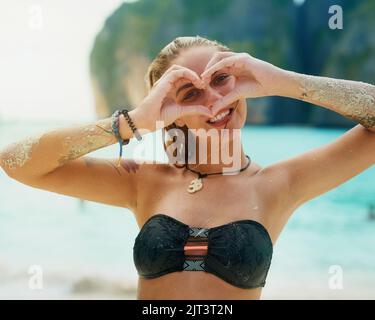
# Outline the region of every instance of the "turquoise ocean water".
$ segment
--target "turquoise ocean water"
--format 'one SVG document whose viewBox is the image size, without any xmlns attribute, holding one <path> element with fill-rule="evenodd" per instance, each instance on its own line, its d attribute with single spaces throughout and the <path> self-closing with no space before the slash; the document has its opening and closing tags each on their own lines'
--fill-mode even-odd
<svg viewBox="0 0 375 320">
<path fill-rule="evenodd" d="M 129 210 L 77 199 L 33 188 L 12 180 L 0 169 L 0 298 L 69 298 L 79 296 L 84 298 L 97 297 L 134 298 L 137 278 L 132 256 L 133 241 L 139 231 L 133 215 Z M 331 191 L 305 204 L 297 209 L 275 245 L 273 261 L 263 294 L 264 299 L 280 298 L 303 299 L 343 299 L 352 298 L 375 299 L 375 222 L 368 219 L 369 206 L 375 203 L 375 167 L 371 168 Z M 346 131 L 341 129 L 322 129 L 295 127 L 247 126 L 241 132 L 246 153 L 262 167 L 330 142 Z M 0 147 L 32 134 L 66 125 L 72 123 L 10 123 L 0 125 Z M 156 135 L 156 144 L 151 134 L 146 136 L 143 143 L 149 154 L 144 157 L 162 160 L 164 156 L 160 136 Z M 118 146 L 114 145 L 89 154 L 100 157 L 117 157 Z M 43 287 L 39 289 L 30 288 L 35 269 L 42 270 Z M 125 157 L 140 157 L 134 151 L 136 140 L 126 147 Z M 342 287 L 332 279 L 339 279 L 342 274 Z"/>
</svg>

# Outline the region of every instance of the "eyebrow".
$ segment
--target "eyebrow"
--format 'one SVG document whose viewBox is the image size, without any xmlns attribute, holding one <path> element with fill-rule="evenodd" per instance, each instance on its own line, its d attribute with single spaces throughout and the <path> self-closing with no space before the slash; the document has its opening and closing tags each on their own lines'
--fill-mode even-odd
<svg viewBox="0 0 375 320">
<path fill-rule="evenodd" d="M 192 83 L 188 83 L 184 85 L 183 85 L 177 90 L 176 95 L 176 99 L 178 96 L 179 92 L 185 89 L 193 86 L 193 84 Z M 219 72 L 219 70 L 215 71 L 211 76 L 211 78 L 213 78 L 215 74 Z"/>
<path fill-rule="evenodd" d="M 193 86 L 193 85 L 192 83 L 189 83 L 185 84 L 178 89 L 176 93 L 176 99 L 180 91 L 184 90 L 185 89 Z"/>
</svg>

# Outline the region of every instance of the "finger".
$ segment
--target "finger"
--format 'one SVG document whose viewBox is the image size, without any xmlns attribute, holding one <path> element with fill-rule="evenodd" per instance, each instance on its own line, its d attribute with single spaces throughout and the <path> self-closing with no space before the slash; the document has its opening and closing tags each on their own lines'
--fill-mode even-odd
<svg viewBox="0 0 375 320">
<path fill-rule="evenodd" d="M 180 113 L 180 117 L 186 116 L 197 115 L 201 115 L 209 117 L 212 117 L 212 113 L 210 109 L 204 106 L 200 105 L 193 105 L 189 106 L 186 106 L 182 107 Z"/>
<path fill-rule="evenodd" d="M 185 67 L 178 65 L 174 64 L 166 70 L 160 78 L 154 83 L 154 87 L 159 86 L 161 85 L 159 84 L 164 84 L 163 87 L 165 87 L 165 80 L 168 79 L 170 80 L 170 75 L 174 73 L 175 71 L 186 70 L 187 74 L 192 76 L 193 78 L 192 80 L 190 77 L 186 76 L 181 77 L 181 79 L 186 78 L 192 81 L 195 86 L 199 88 L 203 88 L 204 87 L 204 83 L 203 82 L 198 75 L 193 71 Z M 172 83 L 172 86 L 176 84 L 174 83 L 176 82 Z M 168 90 L 172 89 L 172 87 L 168 88 Z"/>
<path fill-rule="evenodd" d="M 166 78 L 172 76 L 170 75 L 174 75 L 172 78 L 176 80 L 176 81 L 182 78 L 185 78 L 189 80 L 198 88 L 202 88 L 204 87 L 204 83 L 203 82 L 197 73 L 190 69 L 179 65 L 172 65 L 168 72 L 164 73 Z"/>
<path fill-rule="evenodd" d="M 234 55 L 236 53 L 232 52 L 225 51 L 223 52 L 216 52 L 206 65 L 205 70 L 209 69 L 212 66 L 216 63 L 223 59 L 223 58 Z"/>
<path fill-rule="evenodd" d="M 212 74 L 221 69 L 226 68 L 232 68 L 234 69 L 244 67 L 245 63 L 242 59 L 242 57 L 238 55 L 233 55 L 235 56 L 230 56 L 222 59 L 208 69 L 204 71 L 201 75 L 202 80 L 206 82 L 207 81 L 211 78 Z"/>
<path fill-rule="evenodd" d="M 176 88 L 177 90 L 176 85 L 179 80 L 184 79 L 190 80 L 192 84 L 196 87 L 200 89 L 204 89 L 204 85 L 202 81 L 196 73 L 190 70 L 186 69 L 180 69 L 172 71 L 164 78 L 166 79 L 163 82 L 162 86 L 167 93 L 168 93 Z"/>
<path fill-rule="evenodd" d="M 235 89 L 231 91 L 226 95 L 214 103 L 212 107 L 212 113 L 213 115 L 217 115 L 220 111 L 220 110 L 229 105 L 242 98 L 239 92 Z"/>
<path fill-rule="evenodd" d="M 174 64 L 172 66 L 168 68 L 154 84 L 154 86 L 155 86 L 161 82 L 163 82 L 165 78 L 171 71 L 176 70 L 181 68 L 181 66 Z"/>
</svg>

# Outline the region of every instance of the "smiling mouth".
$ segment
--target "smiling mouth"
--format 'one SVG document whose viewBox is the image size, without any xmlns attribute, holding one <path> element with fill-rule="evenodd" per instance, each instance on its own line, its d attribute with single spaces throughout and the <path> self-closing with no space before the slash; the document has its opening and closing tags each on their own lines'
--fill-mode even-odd
<svg viewBox="0 0 375 320">
<path fill-rule="evenodd" d="M 213 118 L 206 121 L 206 123 L 207 123 L 214 126 L 220 126 L 228 122 L 232 115 L 235 107 L 231 107 L 222 111 L 216 116 Z M 237 105 L 239 101 L 238 101 L 234 104 Z"/>
</svg>

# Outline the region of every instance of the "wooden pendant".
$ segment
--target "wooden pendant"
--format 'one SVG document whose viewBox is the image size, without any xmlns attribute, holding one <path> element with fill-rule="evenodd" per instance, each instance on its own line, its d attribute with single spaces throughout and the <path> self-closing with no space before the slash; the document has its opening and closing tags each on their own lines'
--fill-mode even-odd
<svg viewBox="0 0 375 320">
<path fill-rule="evenodd" d="M 195 178 L 197 179 L 192 180 L 187 190 L 190 193 L 194 193 L 202 189 L 203 185 L 202 180 L 201 178 Z"/>
</svg>

